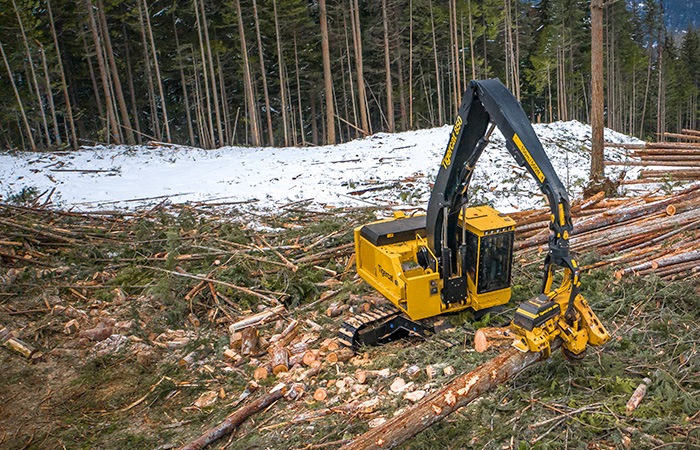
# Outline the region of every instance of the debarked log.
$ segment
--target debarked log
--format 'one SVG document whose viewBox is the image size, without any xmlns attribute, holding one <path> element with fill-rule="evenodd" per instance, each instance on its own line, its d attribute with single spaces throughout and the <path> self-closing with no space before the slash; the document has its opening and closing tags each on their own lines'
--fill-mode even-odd
<svg viewBox="0 0 700 450">
<path fill-rule="evenodd" d="M 532 365 L 547 357 L 544 352 L 521 352 L 515 348 L 511 348 L 473 371 L 461 376 L 446 386 L 418 403 L 401 414 L 360 436 L 340 449 L 345 450 L 355 450 L 375 448 L 394 448 L 424 430 L 447 417 L 451 413 L 468 404 L 492 388 L 510 379 Z M 557 339 L 551 344 L 552 350 L 561 346 L 561 340 Z"/>
</svg>

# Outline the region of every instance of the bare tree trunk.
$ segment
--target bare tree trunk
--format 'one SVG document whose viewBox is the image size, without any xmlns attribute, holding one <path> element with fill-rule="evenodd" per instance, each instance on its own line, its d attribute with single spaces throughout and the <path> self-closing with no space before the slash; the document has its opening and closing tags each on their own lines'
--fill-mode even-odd
<svg viewBox="0 0 700 450">
<path fill-rule="evenodd" d="M 111 73 L 108 67 L 105 67 L 107 77 L 108 85 L 112 100 L 111 106 L 112 106 L 111 112 L 115 120 L 117 126 L 123 139 L 122 125 L 120 122 L 118 110 L 114 88 L 114 83 L 111 76 Z M 103 61 L 107 62 L 106 50 L 103 45 L 101 48 Z M 104 39 L 101 32 L 101 28 L 98 23 L 98 32 L 100 35 L 100 41 L 104 43 Z"/>
<path fill-rule="evenodd" d="M 34 67 L 33 60 L 29 46 L 28 40 L 25 32 L 19 11 L 16 4 L 15 0 L 12 0 L 13 5 L 20 28 L 27 57 L 27 62 L 29 66 L 34 90 L 41 112 L 41 118 L 46 139 L 47 146 L 51 146 L 51 138 L 43 102 L 40 91 L 38 81 Z"/>
<path fill-rule="evenodd" d="M 280 94 L 282 105 L 281 104 L 283 122 L 285 146 L 289 146 L 289 138 L 288 113 L 286 101 L 286 97 L 284 80 L 283 67 L 284 67 L 280 33 L 278 17 L 276 5 L 276 0 L 273 0 L 274 15 L 275 19 L 276 35 L 278 59 L 278 68 L 280 83 L 281 94 Z"/>
<path fill-rule="evenodd" d="M 437 90 L 438 102 L 438 121 L 441 126 L 443 123 L 443 113 L 442 98 L 440 84 L 440 75 L 437 52 L 437 46 L 436 42 L 434 20 L 432 2 L 434 0 L 429 0 L 430 7 L 431 23 L 433 45 L 435 64 Z"/>
<path fill-rule="evenodd" d="M 474 50 L 472 26 L 471 0 L 468 0 L 469 27 L 470 47 L 471 64 L 472 74 L 472 79 L 476 79 L 476 67 L 474 55 Z"/>
<path fill-rule="evenodd" d="M 58 58 L 57 59 L 61 76 L 62 88 L 64 95 L 64 99 L 66 103 L 66 108 L 70 127 L 73 146 L 74 149 L 78 149 L 77 138 L 70 99 L 67 88 L 67 83 L 58 41 L 51 6 L 50 0 L 47 0 L 47 4 L 49 15 L 51 29 L 53 37 L 54 43 Z"/>
<path fill-rule="evenodd" d="M 115 141 L 118 145 L 122 143 L 121 136 L 114 111 L 114 104 L 110 90 L 110 88 L 106 66 L 103 56 L 98 30 L 93 11 L 93 6 L 91 0 L 87 0 L 87 7 L 91 31 L 96 50 L 96 54 L 98 61 L 98 66 L 103 86 L 103 89 L 107 108 L 106 108 L 108 123 L 111 126 Z"/>
<path fill-rule="evenodd" d="M 202 62 L 202 66 L 204 77 L 204 97 L 206 101 L 206 116 L 208 124 L 208 129 L 206 134 L 202 136 L 203 140 L 207 136 L 211 136 L 205 140 L 205 147 L 212 148 L 214 147 L 214 127 L 211 108 L 211 100 L 208 75 L 204 45 L 204 37 L 202 32 L 203 24 L 200 14 L 200 8 L 197 0 L 194 0 L 194 7 L 196 15 L 198 36 L 199 37 L 200 51 Z"/>
<path fill-rule="evenodd" d="M 460 61 L 459 43 L 458 39 L 457 22 L 457 17 L 456 0 L 453 0 L 452 4 L 453 12 L 453 22 L 454 44 L 454 53 L 456 72 L 456 88 L 457 102 L 455 110 L 458 110 L 460 105 L 462 92 L 461 82 Z"/>
<path fill-rule="evenodd" d="M 55 106 L 52 92 L 47 61 L 43 45 L 37 41 L 39 47 L 45 79 L 47 96 L 49 101 L 49 105 L 52 119 L 53 130 L 54 134 L 54 138 L 56 142 L 60 147 L 62 143 L 60 135 L 58 125 Z"/>
<path fill-rule="evenodd" d="M 312 134 L 312 143 L 317 146 L 319 141 L 318 138 L 317 113 L 316 108 L 316 100 L 315 93 L 312 91 L 310 96 L 311 100 L 311 114 L 312 122 L 311 120 Z"/>
<path fill-rule="evenodd" d="M 521 91 L 520 84 L 521 86 L 519 67 L 520 56 L 519 49 L 519 37 L 518 14 L 518 0 L 515 3 L 515 33 L 516 37 L 515 42 L 515 59 L 514 66 L 515 70 L 516 88 L 516 97 L 519 103 L 521 99 Z"/>
<path fill-rule="evenodd" d="M 220 54 L 221 53 L 217 52 L 217 62 L 219 82 L 221 96 L 222 112 L 224 123 L 223 127 L 224 129 L 225 142 L 222 143 L 222 145 L 227 145 L 231 141 L 226 139 L 230 134 L 230 118 L 229 105 L 226 91 L 225 80 L 223 74 L 223 70 L 220 58 Z"/>
<path fill-rule="evenodd" d="M 413 5 L 413 0 L 409 0 L 409 15 L 410 19 L 409 30 L 409 127 L 413 130 Z"/>
<path fill-rule="evenodd" d="M 297 46 L 296 31 L 293 35 L 294 42 L 295 64 L 295 71 L 297 87 L 298 104 L 301 138 L 301 144 L 304 145 L 306 144 L 304 128 L 303 115 L 302 103 L 301 98 L 300 75 L 298 61 Z"/>
<path fill-rule="evenodd" d="M 125 56 L 127 72 L 127 78 L 130 94 L 130 98 L 132 105 L 132 113 L 136 135 L 136 140 L 138 144 L 142 144 L 142 136 L 143 134 L 141 130 L 139 116 L 139 109 L 136 100 L 131 60 L 128 40 L 125 44 Z M 125 23 L 123 26 L 123 31 L 125 37 L 127 35 Z"/>
<path fill-rule="evenodd" d="M 484 72 L 482 76 L 484 78 L 488 78 L 488 63 L 487 56 L 488 58 L 487 49 L 487 39 L 485 31 L 484 33 L 482 37 L 483 44 L 484 66 Z M 487 26 L 486 21 L 486 14 L 482 14 L 482 24 L 485 30 Z M 482 0 L 482 6 L 485 1 Z"/>
<path fill-rule="evenodd" d="M 238 15 L 239 32 L 241 41 L 241 50 L 244 67 L 244 84 L 249 107 L 249 117 L 251 121 L 251 133 L 254 146 L 260 146 L 260 136 L 257 119 L 255 103 L 253 95 L 252 83 L 250 71 L 250 67 L 247 54 L 247 48 L 243 24 L 242 13 L 240 5 L 240 0 L 236 0 L 236 4 Z"/>
<path fill-rule="evenodd" d="M 0 42 L 0 51 L 2 55 L 8 75 L 10 81 L 12 85 L 14 93 L 20 109 L 20 111 L 25 127 L 31 145 L 32 151 L 37 151 L 36 147 L 35 142 L 33 138 L 31 128 L 27 119 L 24 108 L 15 83 L 12 72 L 3 47 L 2 42 Z"/>
<path fill-rule="evenodd" d="M 114 56 L 114 52 L 111 44 L 111 40 L 102 2 L 102 0 L 98 0 L 98 17 L 102 30 L 102 34 L 105 45 L 105 50 L 111 73 L 112 85 L 119 109 L 125 130 L 124 134 L 128 143 L 131 144 L 135 143 L 128 112 Z"/>
<path fill-rule="evenodd" d="M 272 124 L 268 87 L 267 82 L 261 38 L 257 8 L 257 4 L 256 0 L 253 0 L 253 7 L 259 54 L 262 80 L 264 89 L 265 107 L 266 111 L 267 123 L 269 142 L 271 146 L 274 146 L 274 138 Z"/>
<path fill-rule="evenodd" d="M 395 417 L 359 436 L 339 450 L 391 449 L 396 447 L 449 415 L 498 385 L 509 380 L 527 368 L 547 357 L 544 352 L 521 352 L 513 347 L 504 352 L 470 372 L 460 376 L 439 390 L 433 393 Z M 552 349 L 558 348 L 562 340 L 557 340 L 552 343 Z"/>
<path fill-rule="evenodd" d="M 151 123 L 156 139 L 162 140 L 159 120 L 157 110 L 155 95 L 155 90 L 153 84 L 150 56 L 148 49 L 148 43 L 146 35 L 144 17 L 141 2 L 137 2 L 140 28 L 144 53 L 144 59 L 146 67 L 146 72 L 147 84 L 149 95 L 149 103 L 151 111 Z"/>
<path fill-rule="evenodd" d="M 327 143 L 331 145 L 336 144 L 335 125 L 335 118 L 333 98 L 333 88 L 330 61 L 330 55 L 328 38 L 327 19 L 327 12 L 325 0 L 319 0 L 320 21 L 321 35 L 322 53 L 324 73 L 325 99 L 326 107 L 326 113 Z"/>
<path fill-rule="evenodd" d="M 87 42 L 84 36 L 85 35 L 81 35 L 83 44 L 84 54 L 87 60 L 88 69 L 90 74 L 93 90 L 94 95 L 99 115 L 101 118 L 104 114 L 104 109 L 100 95 L 99 88 L 95 74 L 92 62 L 92 58 L 90 56 L 90 52 L 88 48 Z"/>
<path fill-rule="evenodd" d="M 355 97 L 355 91 L 354 87 L 352 65 L 350 59 L 349 39 L 348 38 L 347 25 L 345 15 L 343 17 L 344 30 L 347 56 L 347 62 L 349 79 L 351 100 L 352 104 L 353 116 L 353 124 L 355 128 L 355 135 L 357 135 L 357 126 L 358 122 L 357 107 Z"/>
<path fill-rule="evenodd" d="M 455 56 L 454 27 L 453 16 L 453 8 L 452 6 L 453 0 L 448 0 L 449 26 L 449 42 L 448 65 L 447 72 L 451 75 L 448 80 L 451 79 L 452 107 L 453 111 L 457 112 L 458 108 L 457 91 L 456 63 Z"/>
<path fill-rule="evenodd" d="M 195 146 L 195 141 L 190 110 L 189 98 L 187 90 L 187 85 L 184 73 L 184 61 L 182 57 L 177 28 L 177 24 L 174 12 L 172 15 L 173 21 L 173 28 L 175 40 L 181 84 L 182 85 L 184 102 L 185 102 L 186 117 L 190 141 L 190 145 Z"/>
<path fill-rule="evenodd" d="M 147 0 L 143 0 L 144 13 L 153 56 L 153 60 L 161 103 L 161 107 L 163 111 L 163 119 L 165 127 L 166 137 L 169 143 L 171 140 L 171 135 L 169 126 L 169 122 L 165 100 L 165 96 L 162 83 L 162 79 L 160 73 L 157 53 L 151 25 L 150 22 L 150 16 L 147 4 Z"/>
<path fill-rule="evenodd" d="M 547 64 L 547 75 L 548 89 L 549 111 L 549 115 L 548 122 L 552 122 L 553 120 L 552 116 L 553 116 L 552 100 L 551 85 L 551 69 L 549 61 Z"/>
<path fill-rule="evenodd" d="M 196 115 L 199 138 L 199 146 L 207 147 L 208 143 L 206 121 L 203 109 L 203 101 L 199 81 L 199 77 L 197 69 L 197 60 L 196 53 L 193 48 L 192 54 L 193 68 L 193 77 L 195 84 L 195 91 Z"/>
<path fill-rule="evenodd" d="M 462 59 L 462 75 L 463 85 L 461 95 L 466 91 L 468 84 L 467 74 L 466 67 L 466 58 L 464 54 L 465 49 L 464 34 L 464 17 L 460 15 L 460 26 L 461 44 L 460 49 L 461 47 L 462 56 L 461 61 Z"/>
<path fill-rule="evenodd" d="M 212 54 L 205 9 L 204 4 L 204 0 L 200 0 L 199 4 L 201 9 L 202 26 L 206 43 L 209 72 L 210 78 L 211 76 L 212 98 L 215 109 L 215 114 L 217 123 L 216 127 L 220 145 L 223 145 L 223 135 L 221 115 L 218 98 L 216 76 L 215 78 L 214 64 Z M 212 143 L 214 131 L 212 127 Z M 256 108 L 253 109 L 255 112 Z M 258 123 L 256 119 L 256 124 Z"/>
<path fill-rule="evenodd" d="M 27 62 L 29 66 L 34 90 L 40 109 L 42 122 L 46 139 L 47 146 L 51 146 L 51 138 L 46 117 L 44 106 L 40 91 L 37 77 L 34 68 L 33 60 L 29 46 L 28 40 L 25 32 L 19 11 L 16 4 L 15 0 L 12 0 L 12 2 L 20 28 L 27 57 Z"/>
<path fill-rule="evenodd" d="M 353 0 L 349 0 L 350 4 L 351 17 L 353 17 L 353 36 L 355 56 L 357 82 L 361 123 L 361 127 L 365 135 L 370 135 L 370 130 L 366 90 L 365 86 L 363 65 L 361 33 L 359 15 L 359 4 L 358 0 L 354 0 L 353 6 Z"/>
<path fill-rule="evenodd" d="M 399 56 L 397 59 L 397 69 L 399 85 L 400 101 L 401 128 L 402 132 L 406 130 L 407 124 L 406 120 L 407 118 L 406 99 L 403 74 L 403 58 Z"/>
<path fill-rule="evenodd" d="M 663 81 L 662 76 L 663 70 L 663 53 L 661 45 L 659 45 L 658 50 L 658 82 L 657 105 L 657 134 L 660 140 L 663 140 L 663 135 L 664 121 L 662 115 L 662 107 Z"/>
<path fill-rule="evenodd" d="M 387 106 L 387 111 L 388 131 L 392 134 L 395 130 L 393 100 L 393 93 L 390 62 L 388 27 L 388 22 L 386 6 L 386 0 L 382 0 L 382 11 L 384 35 L 384 52 L 385 72 L 386 84 Z"/>
<path fill-rule="evenodd" d="M 591 5 L 591 15 L 592 51 L 591 68 L 592 84 L 591 107 L 591 124 L 592 128 L 591 151 L 591 165 L 590 180 L 601 180 L 604 176 L 604 152 L 603 131 L 604 109 L 603 76 L 603 5 L 602 0 L 592 0 Z"/>
</svg>

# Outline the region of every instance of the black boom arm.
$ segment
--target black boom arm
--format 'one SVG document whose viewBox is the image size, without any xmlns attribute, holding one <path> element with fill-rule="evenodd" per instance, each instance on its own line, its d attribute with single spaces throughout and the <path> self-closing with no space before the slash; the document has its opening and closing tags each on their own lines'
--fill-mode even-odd
<svg viewBox="0 0 700 450">
<path fill-rule="evenodd" d="M 569 254 L 569 238 L 573 229 L 568 195 L 544 150 L 525 113 L 511 92 L 498 79 L 471 81 L 465 94 L 434 185 L 427 212 L 427 235 L 429 248 L 441 261 L 442 273 L 448 275 L 457 270 L 458 223 L 460 210 L 467 200 L 467 191 L 475 165 L 488 142 L 485 136 L 489 121 L 497 125 L 506 140 L 506 148 L 520 166 L 524 166 L 535 179 L 548 200 L 552 213 L 550 226 L 549 251 L 545 261 L 545 277 L 542 291 L 550 290 L 552 264 L 569 269 L 571 273 L 572 291 L 571 301 L 577 296 L 580 284 L 578 264 Z"/>
</svg>

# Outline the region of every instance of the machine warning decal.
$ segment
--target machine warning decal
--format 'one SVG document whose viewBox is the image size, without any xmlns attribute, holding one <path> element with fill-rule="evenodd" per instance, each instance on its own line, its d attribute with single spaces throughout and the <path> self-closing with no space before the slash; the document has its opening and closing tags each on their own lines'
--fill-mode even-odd
<svg viewBox="0 0 700 450">
<path fill-rule="evenodd" d="M 459 115 L 454 126 L 446 153 L 444 158 L 442 162 L 442 166 L 446 169 L 448 168 L 452 161 L 451 159 L 452 155 L 457 139 L 457 137 L 460 131 L 462 123 L 462 119 Z"/>
<path fill-rule="evenodd" d="M 534 173 L 540 182 L 544 182 L 544 175 L 522 142 L 516 132 L 513 136 L 513 140 L 514 142 L 520 150 L 526 160 L 532 169 Z"/>
</svg>

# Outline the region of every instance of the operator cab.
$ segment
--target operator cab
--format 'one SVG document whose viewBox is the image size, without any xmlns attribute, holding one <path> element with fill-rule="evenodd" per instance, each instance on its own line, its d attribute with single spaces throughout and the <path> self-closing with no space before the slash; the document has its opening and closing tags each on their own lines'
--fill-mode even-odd
<svg viewBox="0 0 700 450">
<path fill-rule="evenodd" d="M 465 238 L 463 243 L 465 250 L 461 252 L 462 256 L 461 261 L 462 271 L 461 275 L 467 275 L 476 289 L 476 294 L 482 294 L 500 290 L 510 288 L 513 244 L 515 222 L 504 214 L 499 213 L 489 207 L 475 207 L 465 209 L 463 213 L 466 217 L 460 217 L 458 230 Z"/>
<path fill-rule="evenodd" d="M 511 294 L 510 285 L 513 241 L 515 221 L 487 206 L 463 208 L 457 229 L 457 247 L 459 252 L 452 275 L 447 278 L 441 278 L 441 264 L 430 250 L 425 239 L 426 233 L 426 215 L 406 217 L 399 213 L 394 219 L 378 221 L 356 228 L 355 238 L 358 274 L 371 285 L 377 289 L 414 320 L 469 308 L 477 311 L 508 303 Z"/>
</svg>

